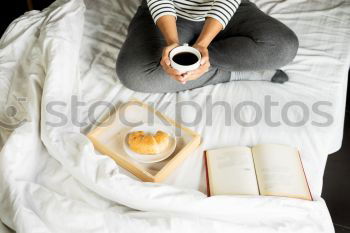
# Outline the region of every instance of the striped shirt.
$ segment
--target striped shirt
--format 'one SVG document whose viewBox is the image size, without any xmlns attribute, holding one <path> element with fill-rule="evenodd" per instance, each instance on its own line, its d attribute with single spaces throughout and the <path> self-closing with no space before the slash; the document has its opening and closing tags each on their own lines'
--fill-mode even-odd
<svg viewBox="0 0 350 233">
<path fill-rule="evenodd" d="M 155 23 L 161 16 L 168 15 L 176 16 L 183 18 L 194 21 L 203 21 L 206 17 L 210 17 L 216 19 L 222 24 L 223 28 L 225 28 L 227 24 L 234 14 L 238 8 L 240 4 L 241 0 L 147 0 L 148 7 Z"/>
</svg>

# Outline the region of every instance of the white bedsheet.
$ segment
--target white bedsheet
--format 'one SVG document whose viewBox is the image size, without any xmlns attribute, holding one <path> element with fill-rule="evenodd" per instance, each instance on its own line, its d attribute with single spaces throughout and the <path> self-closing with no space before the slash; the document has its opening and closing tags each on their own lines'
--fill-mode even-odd
<svg viewBox="0 0 350 233">
<path fill-rule="evenodd" d="M 13 130 L 1 130 L 0 141 L 2 147 L 0 157 L 0 218 L 3 223 L 19 232 L 160 232 L 334 232 L 326 205 L 320 196 L 322 185 L 322 178 L 327 155 L 337 150 L 341 144 L 348 67 L 350 62 L 350 46 L 347 42 L 350 37 L 350 1 L 314 1 L 302 0 L 274 1 L 260 0 L 256 2 L 263 10 L 280 19 L 295 30 L 301 41 L 297 59 L 285 68 L 292 80 L 282 86 L 265 82 L 241 82 L 222 84 L 176 94 L 145 94 L 133 92 L 121 86 L 115 75 L 115 59 L 125 36 L 127 26 L 139 1 L 115 1 L 89 0 L 84 2 L 76 1 L 59 1 L 43 12 L 32 11 L 12 23 L 0 42 L 0 83 L 1 121 L 14 124 L 25 119 L 22 125 Z M 318 101 L 328 101 L 333 104 L 323 109 L 332 115 L 334 123 L 326 127 L 314 127 L 310 120 L 321 121 L 325 119 L 312 113 L 308 122 L 304 127 L 291 127 L 285 124 L 278 127 L 270 127 L 263 121 L 253 127 L 243 127 L 235 122 L 229 126 L 225 126 L 223 110 L 218 108 L 213 111 L 213 126 L 206 125 L 204 119 L 191 128 L 204 135 L 202 146 L 165 182 L 172 185 L 143 183 L 131 178 L 110 159 L 95 153 L 91 144 L 80 131 L 88 132 L 90 125 L 79 127 L 70 122 L 60 127 L 53 127 L 45 123 L 58 121 L 56 117 L 46 111 L 47 104 L 56 101 L 66 104 L 57 108 L 71 120 L 71 98 L 74 94 L 87 104 L 79 108 L 80 121 L 87 120 L 88 108 L 97 100 L 107 100 L 116 105 L 133 97 L 156 104 L 168 116 L 175 117 L 174 105 L 182 101 L 193 100 L 205 109 L 205 99 L 209 95 L 216 101 L 225 100 L 233 106 L 245 100 L 253 101 L 262 106 L 264 96 L 269 95 L 282 106 L 289 101 L 301 101 L 309 106 Z M 300 149 L 303 162 L 315 201 L 311 202 L 294 199 L 267 197 L 236 197 L 220 196 L 208 198 L 199 190 L 204 191 L 204 171 L 201 157 L 203 149 L 232 145 L 253 145 L 259 143 L 282 143 L 296 146 Z M 289 120 L 300 120 L 300 109 L 292 107 L 288 113 Z M 242 110 L 242 119 L 248 121 L 254 118 L 254 111 L 248 108 Z M 270 112 L 274 120 L 281 120 L 281 107 L 276 107 Z M 187 109 L 180 115 L 187 123 L 193 116 L 193 109 Z M 107 109 L 98 109 L 96 114 L 103 117 Z M 14 114 L 11 106 L 20 110 Z"/>
</svg>

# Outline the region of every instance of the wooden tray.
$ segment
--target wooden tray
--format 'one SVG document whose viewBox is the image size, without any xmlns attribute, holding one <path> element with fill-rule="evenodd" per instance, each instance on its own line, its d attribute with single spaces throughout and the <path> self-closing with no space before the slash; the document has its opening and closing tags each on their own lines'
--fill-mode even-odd
<svg viewBox="0 0 350 233">
<path fill-rule="evenodd" d="M 124 104 L 113 114 L 99 126 L 94 129 L 87 135 L 94 145 L 95 149 L 104 154 L 109 156 L 121 166 L 143 181 L 152 182 L 161 182 L 188 156 L 199 146 L 201 139 L 200 135 L 190 129 L 185 127 L 152 108 L 152 107 L 138 100 L 133 100 Z M 176 134 L 177 144 L 174 152 L 168 159 L 158 162 L 149 164 L 139 162 L 131 158 L 123 149 L 123 141 L 125 137 L 125 132 L 140 122 L 148 123 L 152 120 L 156 124 L 162 124 L 172 127 Z"/>
</svg>

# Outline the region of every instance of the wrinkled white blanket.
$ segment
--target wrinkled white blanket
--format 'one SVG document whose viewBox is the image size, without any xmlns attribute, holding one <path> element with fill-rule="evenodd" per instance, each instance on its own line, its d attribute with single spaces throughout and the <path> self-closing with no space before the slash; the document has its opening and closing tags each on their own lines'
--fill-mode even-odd
<svg viewBox="0 0 350 233">
<path fill-rule="evenodd" d="M 273 1 L 261 1 L 261 7 L 276 6 L 277 17 L 293 24 L 302 16 L 308 19 L 315 17 L 328 20 L 311 26 L 317 28 L 304 36 L 305 41 L 295 62 L 286 68 L 292 75 L 292 81 L 283 86 L 274 86 L 270 83 L 256 82 L 229 83 L 176 94 L 152 95 L 136 93 L 121 87 L 114 74 L 114 64 L 118 49 L 124 38 L 126 27 L 139 1 L 86 1 L 87 11 L 82 0 L 65 1 L 59 0 L 43 12 L 31 11 L 13 22 L 0 41 L 0 114 L 1 126 L 0 141 L 0 218 L 3 223 L 18 232 L 30 233 L 39 232 L 86 233 L 99 232 L 301 232 L 334 232 L 326 205 L 320 197 L 323 171 L 327 154 L 337 149 L 340 145 L 346 80 L 344 75 L 349 61 L 350 50 L 344 41 L 350 37 L 347 24 L 350 20 L 344 13 L 350 8 L 348 2 L 338 1 L 339 5 L 316 5 L 313 11 L 303 11 L 308 1 L 285 1 L 278 5 Z M 270 129 L 264 122 L 254 127 L 245 127 L 235 124 L 225 128 L 222 113 L 219 109 L 214 114 L 215 124 L 211 127 L 201 123 L 192 128 L 203 135 L 203 143 L 200 149 L 185 162 L 165 184 L 143 183 L 131 178 L 108 157 L 96 154 L 91 143 L 80 131 L 88 132 L 91 124 L 80 127 L 74 124 L 71 96 L 77 96 L 89 107 L 95 100 L 105 100 L 117 104 L 132 96 L 158 104 L 171 102 L 162 112 L 174 117 L 172 103 L 193 99 L 203 107 L 205 98 L 209 94 L 216 100 L 226 100 L 233 104 L 243 100 L 251 100 L 261 104 L 261 96 L 269 94 L 283 102 L 302 99 L 309 104 L 319 99 L 335 103 L 329 111 L 334 112 L 335 124 L 322 128 L 308 125 L 295 129 L 285 126 Z M 196 189 L 203 190 L 203 170 L 201 153 L 204 148 L 232 145 L 249 145 L 265 142 L 284 143 L 299 146 L 315 201 L 311 202 L 295 199 L 270 197 L 220 196 L 208 198 Z M 320 39 L 316 35 L 323 35 L 325 29 L 333 30 L 334 22 L 339 22 L 338 28 L 333 31 L 339 39 L 333 45 L 329 43 L 331 36 L 324 41 L 326 47 L 318 48 L 319 43 L 312 44 L 310 40 Z M 57 115 L 48 114 L 47 108 L 50 103 L 60 103 L 56 110 L 67 116 L 67 122 L 58 127 L 46 123 L 57 121 Z M 78 113 L 80 119 L 86 121 L 88 108 L 82 108 Z M 252 111 L 246 108 L 242 118 L 248 120 L 252 118 Z M 292 9 L 300 9 L 294 20 L 288 21 Z M 298 119 L 299 111 L 291 108 L 291 119 Z M 182 119 L 191 120 L 191 112 L 183 112 Z M 322 65 L 332 63 L 331 70 L 323 69 Z M 298 8 L 287 8 L 288 5 L 299 4 Z M 109 109 L 97 110 L 100 116 Z M 281 112 L 274 110 L 271 115 L 276 116 Z M 333 72 L 334 79 L 330 79 L 328 72 Z"/>
</svg>

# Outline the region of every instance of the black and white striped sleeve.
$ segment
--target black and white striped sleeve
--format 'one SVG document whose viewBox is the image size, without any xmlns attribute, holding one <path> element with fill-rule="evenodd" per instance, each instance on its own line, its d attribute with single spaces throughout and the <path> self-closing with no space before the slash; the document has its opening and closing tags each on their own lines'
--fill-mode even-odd
<svg viewBox="0 0 350 233">
<path fill-rule="evenodd" d="M 156 23 L 158 19 L 162 16 L 169 15 L 175 16 L 176 18 L 176 11 L 172 0 L 147 0 L 147 4 L 150 12 L 155 23 Z"/>
<path fill-rule="evenodd" d="M 208 12 L 207 17 L 209 17 L 213 18 L 217 20 L 222 24 L 223 28 L 224 29 L 238 8 L 241 2 L 241 0 L 214 0 L 213 4 L 210 11 Z"/>
</svg>

